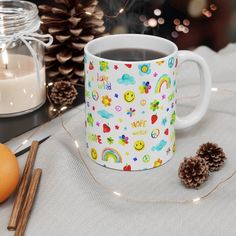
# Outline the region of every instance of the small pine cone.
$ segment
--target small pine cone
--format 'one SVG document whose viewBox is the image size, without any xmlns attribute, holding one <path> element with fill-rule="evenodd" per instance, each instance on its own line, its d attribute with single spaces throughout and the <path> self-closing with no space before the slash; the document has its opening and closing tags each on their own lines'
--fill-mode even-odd
<svg viewBox="0 0 236 236">
<path fill-rule="evenodd" d="M 54 82 L 50 95 L 49 95 L 52 102 L 57 106 L 63 106 L 70 105 L 73 103 L 77 96 L 77 91 L 72 83 L 68 81 L 57 81 L 59 82 Z"/>
<path fill-rule="evenodd" d="M 209 168 L 205 160 L 197 156 L 196 157 L 192 157 L 186 158 L 184 160 L 180 165 L 178 173 L 178 175 L 185 186 L 191 188 L 196 188 L 200 186 L 201 184 L 207 180 L 209 173 Z"/>
<path fill-rule="evenodd" d="M 47 75 L 53 81 L 65 80 L 76 81 L 76 83 L 84 83 L 84 67 L 83 63 L 84 59 L 84 48 L 86 44 L 93 39 L 105 35 L 105 28 L 103 19 L 104 15 L 103 11 L 98 6 L 99 0 L 53 0 L 46 4 L 38 6 L 41 17 L 41 29 L 43 33 L 52 35 L 53 39 L 52 45 L 46 48 L 44 58 Z"/>
<path fill-rule="evenodd" d="M 214 171 L 218 171 L 224 163 L 224 162 L 226 158 L 225 154 L 222 148 L 217 145 L 218 144 L 207 142 L 209 143 L 202 144 L 199 148 L 197 152 L 197 155 L 202 158 L 206 160 L 206 162 L 209 167 L 209 171 L 213 172 Z"/>
</svg>

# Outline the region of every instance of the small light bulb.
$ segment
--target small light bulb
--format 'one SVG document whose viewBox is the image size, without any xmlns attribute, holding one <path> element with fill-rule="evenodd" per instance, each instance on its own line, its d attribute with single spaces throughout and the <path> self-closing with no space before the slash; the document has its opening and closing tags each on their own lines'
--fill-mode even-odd
<svg viewBox="0 0 236 236">
<path fill-rule="evenodd" d="M 114 191 L 113 192 L 115 195 L 120 197 L 121 195 L 121 193 Z"/>
<path fill-rule="evenodd" d="M 92 13 L 87 11 L 85 13 L 88 15 L 92 15 Z"/>
<path fill-rule="evenodd" d="M 152 18 L 151 17 L 148 21 L 148 25 L 151 27 L 156 27 L 158 23 L 156 19 Z"/>
<path fill-rule="evenodd" d="M 161 25 L 165 23 L 165 22 L 164 18 L 160 17 L 161 18 L 158 18 L 157 22 Z"/>
<path fill-rule="evenodd" d="M 211 91 L 217 92 L 218 90 L 218 88 L 211 88 Z"/>
<path fill-rule="evenodd" d="M 175 18 L 173 22 L 176 26 L 180 24 L 180 20 L 177 18 Z"/>
<path fill-rule="evenodd" d="M 59 110 L 63 111 L 67 109 L 67 108 L 68 107 L 64 106 Z"/>
<path fill-rule="evenodd" d="M 119 11 L 119 13 L 125 12 L 124 11 L 124 9 L 122 7 Z"/>
<path fill-rule="evenodd" d="M 154 13 L 156 16 L 160 16 L 162 12 L 161 11 L 160 9 L 156 9 L 155 8 Z"/>
<path fill-rule="evenodd" d="M 53 85 L 53 82 L 49 82 L 47 85 L 48 87 Z"/>
<path fill-rule="evenodd" d="M 78 144 L 77 140 L 74 140 L 75 145 L 77 149 L 79 148 L 79 144 Z"/>
<path fill-rule="evenodd" d="M 200 201 L 201 198 L 199 197 L 194 199 L 193 200 L 194 203 Z"/>
<path fill-rule="evenodd" d="M 139 18 L 140 21 L 143 22 L 146 20 L 146 16 L 142 15 L 140 15 Z"/>
<path fill-rule="evenodd" d="M 22 144 L 25 145 L 28 141 L 28 139 L 27 139 L 23 141 Z"/>
</svg>

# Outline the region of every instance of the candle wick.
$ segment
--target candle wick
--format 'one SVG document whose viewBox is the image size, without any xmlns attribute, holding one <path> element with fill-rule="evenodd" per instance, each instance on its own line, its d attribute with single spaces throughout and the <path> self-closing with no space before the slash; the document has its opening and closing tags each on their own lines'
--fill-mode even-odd
<svg viewBox="0 0 236 236">
<path fill-rule="evenodd" d="M 7 71 L 8 67 L 8 64 L 5 64 L 5 68 Z"/>
</svg>

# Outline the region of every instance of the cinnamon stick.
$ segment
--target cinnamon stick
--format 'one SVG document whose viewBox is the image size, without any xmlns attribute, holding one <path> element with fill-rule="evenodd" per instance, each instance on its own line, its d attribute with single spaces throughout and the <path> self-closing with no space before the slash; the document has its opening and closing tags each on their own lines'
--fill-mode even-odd
<svg viewBox="0 0 236 236">
<path fill-rule="evenodd" d="M 26 197 L 25 201 L 20 218 L 16 229 L 15 236 L 23 236 L 25 232 L 31 209 L 33 209 L 32 208 L 37 191 L 39 184 L 39 183 L 41 176 L 42 170 L 40 169 L 35 169 L 33 173 L 32 179 L 31 179 L 30 183 Z"/>
<path fill-rule="evenodd" d="M 19 217 L 20 214 L 22 209 L 26 194 L 28 185 L 32 171 L 36 156 L 39 144 L 38 141 L 33 141 L 28 155 L 27 159 L 22 176 L 21 181 L 19 185 L 18 191 L 16 197 L 11 215 L 8 225 L 8 230 L 15 230 L 16 228 Z"/>
</svg>

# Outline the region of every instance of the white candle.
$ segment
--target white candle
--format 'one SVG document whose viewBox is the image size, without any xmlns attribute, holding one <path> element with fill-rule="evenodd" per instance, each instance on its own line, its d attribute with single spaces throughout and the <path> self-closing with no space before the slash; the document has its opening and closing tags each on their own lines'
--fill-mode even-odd
<svg viewBox="0 0 236 236">
<path fill-rule="evenodd" d="M 45 74 L 45 67 L 40 68 L 40 81 L 38 81 L 35 71 L 35 65 L 32 57 L 23 55 L 11 54 L 7 55 L 8 62 L 6 67 L 6 57 L 3 53 L 0 59 L 0 116 L 10 114 L 14 115 L 14 113 L 23 112 L 33 109 L 45 103 L 46 97 Z"/>
</svg>

